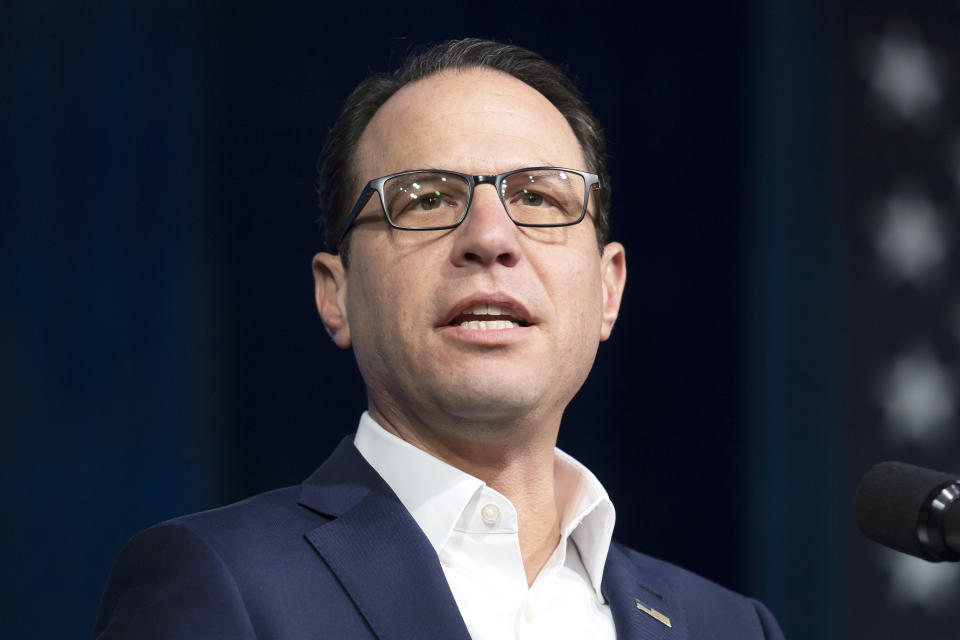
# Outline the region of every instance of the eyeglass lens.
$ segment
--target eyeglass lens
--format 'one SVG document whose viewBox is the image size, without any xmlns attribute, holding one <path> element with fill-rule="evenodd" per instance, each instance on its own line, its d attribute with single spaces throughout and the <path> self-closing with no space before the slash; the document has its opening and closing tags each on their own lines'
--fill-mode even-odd
<svg viewBox="0 0 960 640">
<path fill-rule="evenodd" d="M 416 172 L 394 177 L 384 183 L 383 190 L 387 213 L 392 222 L 399 226 L 411 228 L 454 226 L 462 219 L 469 197 L 469 182 L 463 176 L 442 172 Z M 504 176 L 500 186 L 501 199 L 511 219 L 522 224 L 565 224 L 579 219 L 583 213 L 585 197 L 585 183 L 582 176 L 562 170 L 549 169 L 524 171 Z"/>
</svg>

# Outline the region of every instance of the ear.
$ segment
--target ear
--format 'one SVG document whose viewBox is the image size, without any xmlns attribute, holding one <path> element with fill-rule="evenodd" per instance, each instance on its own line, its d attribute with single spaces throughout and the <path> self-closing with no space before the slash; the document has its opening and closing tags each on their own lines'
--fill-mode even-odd
<svg viewBox="0 0 960 640">
<path fill-rule="evenodd" d="M 600 340 L 604 341 L 609 338 L 618 315 L 626 279 L 626 270 L 625 249 L 620 243 L 614 242 L 605 245 L 601 261 L 601 279 L 603 294 L 602 320 Z"/>
<path fill-rule="evenodd" d="M 315 285 L 315 300 L 319 315 L 329 335 L 336 345 L 344 349 L 351 347 L 350 332 L 346 308 L 346 274 L 339 255 L 320 252 L 314 256 L 312 263 Z"/>
</svg>

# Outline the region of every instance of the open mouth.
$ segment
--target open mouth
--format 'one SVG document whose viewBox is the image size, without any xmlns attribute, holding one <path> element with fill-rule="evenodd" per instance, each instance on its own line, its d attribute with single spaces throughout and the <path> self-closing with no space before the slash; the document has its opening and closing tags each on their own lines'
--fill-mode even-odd
<svg viewBox="0 0 960 640">
<path fill-rule="evenodd" d="M 456 315 L 450 323 L 451 326 L 458 326 L 465 329 L 482 331 L 493 330 L 502 330 L 530 326 L 529 322 L 515 314 L 508 308 L 493 304 L 475 304 Z"/>
</svg>

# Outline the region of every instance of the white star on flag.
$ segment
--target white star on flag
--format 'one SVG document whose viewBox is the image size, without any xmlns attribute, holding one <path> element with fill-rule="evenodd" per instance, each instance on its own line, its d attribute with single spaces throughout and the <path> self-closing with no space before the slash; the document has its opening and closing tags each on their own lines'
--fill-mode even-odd
<svg viewBox="0 0 960 640">
<path fill-rule="evenodd" d="M 889 572 L 888 601 L 893 607 L 902 608 L 917 605 L 929 611 L 942 610 L 954 607 L 960 597 L 960 567 L 953 563 L 932 563 L 901 553 L 884 549 L 881 564 Z"/>
<path fill-rule="evenodd" d="M 932 203 L 919 193 L 903 193 L 890 196 L 886 203 L 875 239 L 875 248 L 888 268 L 899 278 L 917 284 L 924 284 L 944 262 L 947 255 L 946 236 L 945 230 Z"/>
<path fill-rule="evenodd" d="M 897 440 L 913 442 L 930 447 L 936 444 L 943 435 L 950 434 L 949 425 L 956 412 L 956 400 L 953 389 L 953 377 L 929 349 L 916 348 L 896 358 L 888 375 L 881 399 L 889 434 Z"/>
<path fill-rule="evenodd" d="M 905 36 L 886 36 L 881 39 L 875 59 L 871 76 L 871 83 L 874 90 L 895 112 L 906 119 L 914 119 L 935 107 L 942 97 L 933 59 L 924 43 L 915 37 Z"/>
</svg>

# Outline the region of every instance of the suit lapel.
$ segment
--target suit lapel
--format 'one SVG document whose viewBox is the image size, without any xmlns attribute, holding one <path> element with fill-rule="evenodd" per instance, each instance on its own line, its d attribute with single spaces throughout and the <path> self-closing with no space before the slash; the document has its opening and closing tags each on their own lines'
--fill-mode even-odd
<svg viewBox="0 0 960 640">
<path fill-rule="evenodd" d="M 334 519 L 307 533 L 306 537 L 342 584 L 378 638 L 385 640 L 418 637 L 438 637 L 469 640 L 469 635 L 441 568 L 436 552 L 412 517 L 385 483 L 365 461 L 348 438 L 344 440 L 324 465 L 303 484 L 300 503 Z"/>
<path fill-rule="evenodd" d="M 639 560 L 642 556 L 631 558 L 617 543 L 612 543 L 605 563 L 601 589 L 611 608 L 619 640 L 685 640 L 687 636 L 686 626 L 679 603 L 675 599 L 669 582 L 650 567 L 644 566 Z"/>
</svg>

